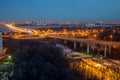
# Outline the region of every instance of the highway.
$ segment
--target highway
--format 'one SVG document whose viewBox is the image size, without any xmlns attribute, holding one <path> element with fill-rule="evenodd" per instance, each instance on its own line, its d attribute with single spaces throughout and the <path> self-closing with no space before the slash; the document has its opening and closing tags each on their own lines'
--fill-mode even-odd
<svg viewBox="0 0 120 80">
<path fill-rule="evenodd" d="M 53 36 L 49 36 L 47 37 L 58 39 L 66 40 L 70 41 L 83 42 L 91 44 L 95 44 L 108 45 L 113 45 L 120 46 L 120 42 L 109 41 L 95 40 L 84 39 L 72 38 L 66 37 L 68 38 L 62 37 Z"/>
<path fill-rule="evenodd" d="M 25 35 L 20 34 L 22 35 L 16 35 L 12 36 L 12 38 L 21 40 L 25 40 L 32 39 L 30 40 L 35 39 L 40 39 L 45 37 L 34 36 L 32 35 L 27 34 Z"/>
<path fill-rule="evenodd" d="M 22 32 L 32 34 L 34 34 L 33 30 L 23 28 L 16 26 L 12 24 L 4 24 L 4 26 L 5 26 L 11 30 L 15 32 Z"/>
<path fill-rule="evenodd" d="M 48 33 L 49 31 L 49 30 L 41 34 L 37 34 L 40 35 L 48 35 L 48 37 L 61 39 L 66 40 L 72 41 L 81 42 L 79 41 L 91 44 L 95 44 L 108 45 L 113 45 L 120 46 L 120 42 L 109 41 L 97 40 L 81 39 L 76 38 L 72 38 L 66 37 L 68 38 L 62 37 L 52 36 L 48 34 L 54 34 L 54 32 L 50 33 Z M 4 24 L 5 26 L 11 30 L 16 31 L 14 32 L 18 31 L 16 32 L 21 32 L 28 33 L 34 35 L 35 33 L 35 31 L 33 30 L 21 28 L 11 24 Z M 63 33 L 61 31 L 62 35 L 64 33 L 66 36 L 66 33 L 63 32 Z M 23 37 L 22 39 L 24 39 Z M 36 38 L 36 37 L 35 36 L 35 38 Z"/>
</svg>

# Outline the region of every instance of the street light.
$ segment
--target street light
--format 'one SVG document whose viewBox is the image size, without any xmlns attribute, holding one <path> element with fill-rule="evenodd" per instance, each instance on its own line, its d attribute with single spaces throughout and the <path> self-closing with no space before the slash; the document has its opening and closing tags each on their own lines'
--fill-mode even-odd
<svg viewBox="0 0 120 80">
<path fill-rule="evenodd" d="M 113 35 L 108 36 L 110 37 L 110 38 L 112 42 Z"/>
<path fill-rule="evenodd" d="M 12 60 L 12 56 L 9 55 L 8 58 L 9 62 L 10 61 Z"/>
</svg>

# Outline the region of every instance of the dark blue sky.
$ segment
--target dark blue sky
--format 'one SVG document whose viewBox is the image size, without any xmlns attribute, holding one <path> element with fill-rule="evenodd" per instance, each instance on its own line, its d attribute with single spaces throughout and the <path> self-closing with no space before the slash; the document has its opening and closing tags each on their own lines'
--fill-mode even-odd
<svg viewBox="0 0 120 80">
<path fill-rule="evenodd" d="M 29 20 L 29 21 L 33 20 L 34 21 L 58 21 L 62 22 L 73 21 L 73 22 L 78 21 L 120 21 L 120 0 L 0 0 L 0 22 L 9 22 L 7 21 L 14 22 L 19 22 Z"/>
</svg>

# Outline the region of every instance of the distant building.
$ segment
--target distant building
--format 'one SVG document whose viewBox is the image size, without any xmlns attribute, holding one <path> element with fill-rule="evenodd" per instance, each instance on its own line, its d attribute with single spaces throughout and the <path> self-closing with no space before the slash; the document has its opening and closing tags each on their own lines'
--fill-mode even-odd
<svg viewBox="0 0 120 80">
<path fill-rule="evenodd" d="M 2 47 L 3 49 L 2 42 L 2 33 L 0 31 L 0 56 L 2 53 Z"/>
<path fill-rule="evenodd" d="M 88 23 L 85 25 L 89 28 L 90 27 L 94 27 L 96 25 L 93 23 Z"/>
</svg>

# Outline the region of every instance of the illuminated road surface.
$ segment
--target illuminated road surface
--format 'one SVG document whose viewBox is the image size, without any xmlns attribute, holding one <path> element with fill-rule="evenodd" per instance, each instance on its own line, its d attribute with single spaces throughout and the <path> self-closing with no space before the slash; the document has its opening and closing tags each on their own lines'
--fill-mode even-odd
<svg viewBox="0 0 120 80">
<path fill-rule="evenodd" d="M 16 26 L 11 24 L 5 24 L 6 27 L 15 32 L 22 32 L 31 34 L 35 34 L 34 33 L 32 30 L 19 27 Z"/>
<path fill-rule="evenodd" d="M 96 40 L 92 40 L 84 39 L 72 38 L 67 37 L 69 38 L 61 37 L 54 36 L 50 36 L 48 37 L 59 39 L 67 40 L 71 41 L 75 41 L 80 42 L 81 41 L 82 42 L 94 44 L 95 42 L 95 44 L 99 44 L 106 45 L 104 44 L 109 45 L 116 45 L 120 46 L 120 42 L 108 41 Z"/>
</svg>

